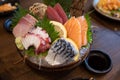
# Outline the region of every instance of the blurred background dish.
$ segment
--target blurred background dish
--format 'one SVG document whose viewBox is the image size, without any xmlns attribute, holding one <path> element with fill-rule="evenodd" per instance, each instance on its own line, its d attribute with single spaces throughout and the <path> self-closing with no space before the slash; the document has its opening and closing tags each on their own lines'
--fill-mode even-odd
<svg viewBox="0 0 120 80">
<path fill-rule="evenodd" d="M 0 0 L 0 16 L 9 15 L 10 15 L 14 12 L 15 12 L 16 9 L 17 11 L 17 7 L 19 3 L 19 0 Z"/>
<path fill-rule="evenodd" d="M 120 21 L 120 18 L 116 17 L 111 15 L 111 13 L 109 14 L 105 12 L 103 12 L 103 11 L 99 9 L 97 5 L 100 0 L 93 0 L 93 6 L 96 11 L 102 15 L 109 18 L 110 19 L 111 19 L 115 20 Z"/>
</svg>

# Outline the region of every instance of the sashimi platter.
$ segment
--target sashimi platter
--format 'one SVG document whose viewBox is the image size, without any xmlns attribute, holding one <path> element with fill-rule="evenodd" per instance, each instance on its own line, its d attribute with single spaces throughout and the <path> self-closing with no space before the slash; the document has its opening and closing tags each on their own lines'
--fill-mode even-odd
<svg viewBox="0 0 120 80">
<path fill-rule="evenodd" d="M 88 14 L 76 17 L 77 16 L 68 15 L 68 12 L 65 11 L 63 7 L 60 3 L 56 3 L 53 5 L 48 5 L 44 3 L 41 3 L 37 2 L 32 4 L 27 11 L 26 9 L 25 9 L 20 6 L 18 6 L 19 8 L 14 15 L 12 19 L 12 27 L 11 25 L 12 32 L 15 38 L 15 43 L 18 50 L 23 57 L 26 63 L 30 66 L 39 70 L 54 71 L 58 71 L 71 69 L 77 66 L 84 61 L 84 60 L 88 54 L 89 50 L 90 50 L 90 46 L 92 42 L 92 36 L 90 20 Z"/>
</svg>

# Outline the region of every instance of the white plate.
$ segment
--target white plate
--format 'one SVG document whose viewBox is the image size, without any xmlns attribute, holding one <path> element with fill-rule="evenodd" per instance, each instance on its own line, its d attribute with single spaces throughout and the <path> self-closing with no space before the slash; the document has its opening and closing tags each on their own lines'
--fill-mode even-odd
<svg viewBox="0 0 120 80">
<path fill-rule="evenodd" d="M 103 12 L 97 8 L 97 2 L 98 4 L 99 0 L 93 0 L 93 6 L 97 12 L 98 12 L 104 16 L 105 16 L 111 19 L 115 20 L 119 20 L 120 22 L 120 18 L 114 17 L 107 14 Z"/>
</svg>

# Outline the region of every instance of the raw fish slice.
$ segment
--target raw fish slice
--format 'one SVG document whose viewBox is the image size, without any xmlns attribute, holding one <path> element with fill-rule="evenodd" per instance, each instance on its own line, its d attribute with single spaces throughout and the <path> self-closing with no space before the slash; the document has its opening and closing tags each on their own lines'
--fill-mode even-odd
<svg viewBox="0 0 120 80">
<path fill-rule="evenodd" d="M 42 28 L 38 27 L 34 29 L 30 32 L 36 34 L 36 35 L 40 35 L 44 40 L 47 40 L 45 39 L 49 37 L 49 36 L 44 29 L 43 31 Z M 50 39 L 49 40 L 51 43 Z"/>
<path fill-rule="evenodd" d="M 63 9 L 59 3 L 57 3 L 54 7 L 54 8 L 62 19 L 63 20 L 63 24 L 68 20 L 67 16 Z"/>
<path fill-rule="evenodd" d="M 73 40 L 75 42 L 79 49 L 81 48 L 82 44 L 82 39 L 81 34 L 82 36 L 81 31 L 81 26 L 79 22 L 75 17 L 71 17 L 65 24 L 66 25 L 64 25 L 68 33 L 67 37 L 68 35 L 68 39 L 69 38 Z"/>
<path fill-rule="evenodd" d="M 63 21 L 61 17 L 59 15 L 55 9 L 50 6 L 48 6 L 46 12 L 47 15 L 50 20 L 59 21 L 57 22 L 63 23 Z"/>
<path fill-rule="evenodd" d="M 13 33 L 15 37 L 19 37 L 23 36 L 28 33 L 29 30 L 34 27 L 35 26 L 33 26 L 29 23 L 27 23 L 29 22 L 25 20 L 27 19 L 21 18 L 17 25 L 13 28 Z"/>
<path fill-rule="evenodd" d="M 88 45 L 87 44 L 87 33 L 88 27 L 87 22 L 84 16 L 79 17 L 77 18 L 79 21 L 81 25 L 82 33 L 81 31 L 82 36 L 81 34 L 82 38 L 82 46 Z"/>
<path fill-rule="evenodd" d="M 68 61 L 77 60 L 78 60 L 79 56 L 77 56 L 77 58 L 74 57 L 77 55 L 80 55 L 79 52 L 78 48 L 77 48 L 75 43 L 71 40 L 67 38 L 61 38 L 57 40 L 51 45 L 51 47 L 48 52 L 48 54 L 45 58 L 46 61 L 51 65 L 56 65 L 63 64 Z"/>
<path fill-rule="evenodd" d="M 75 17 L 71 17 L 64 25 L 67 31 L 68 36 L 67 34 L 68 37 L 71 33 L 70 31 L 72 28 L 70 27 L 74 27 L 71 25 L 75 24 L 73 22 L 75 19 Z"/>
<path fill-rule="evenodd" d="M 36 19 L 32 16 L 29 14 L 28 14 L 22 18 L 26 19 L 33 27 L 35 25 L 37 21 L 37 19 Z"/>
<path fill-rule="evenodd" d="M 27 34 L 25 38 L 22 39 L 22 43 L 26 50 L 31 46 L 34 46 L 37 50 L 40 44 L 40 40 L 39 37 L 36 36 L 32 34 Z"/>
</svg>

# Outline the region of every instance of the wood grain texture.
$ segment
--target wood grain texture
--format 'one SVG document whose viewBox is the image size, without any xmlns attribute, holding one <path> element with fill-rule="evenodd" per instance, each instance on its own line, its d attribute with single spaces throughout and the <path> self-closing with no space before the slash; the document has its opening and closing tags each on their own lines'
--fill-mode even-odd
<svg viewBox="0 0 120 80">
<path fill-rule="evenodd" d="M 120 58 L 120 22 L 118 21 L 111 20 L 101 15 L 95 11 L 90 14 L 91 18 L 92 25 L 94 26 L 93 29 L 93 41 L 92 48 L 90 49 L 100 50 L 105 52 L 110 55 L 111 58 L 113 63 L 113 67 L 111 71 L 109 73 L 100 75 L 101 74 L 95 74 L 91 72 L 90 72 L 85 68 L 84 64 L 79 65 L 78 67 L 71 71 L 64 73 L 59 73 L 61 72 L 56 73 L 44 72 L 38 71 L 30 67 L 23 62 L 17 63 L 19 64 L 13 64 L 16 62 L 21 59 L 21 57 L 18 52 L 14 42 L 14 36 L 10 33 L 9 33 L 3 28 L 3 24 L 6 19 L 10 16 L 0 17 L 0 80 L 70 80 L 73 78 L 77 77 L 81 77 L 86 78 L 93 77 L 97 80 L 120 80 L 120 75 L 119 77 L 120 71 L 120 62 L 119 64 Z M 37 2 L 41 0 L 20 0 L 20 4 L 25 8 L 28 8 L 33 2 Z M 93 10 L 92 4 L 92 0 L 88 0 L 88 2 L 85 9 L 85 12 L 89 12 L 89 11 Z"/>
</svg>

